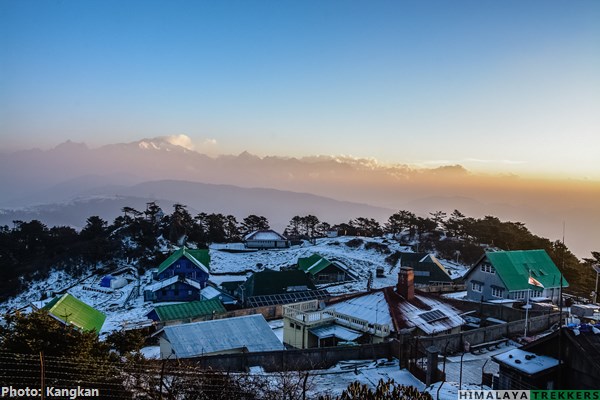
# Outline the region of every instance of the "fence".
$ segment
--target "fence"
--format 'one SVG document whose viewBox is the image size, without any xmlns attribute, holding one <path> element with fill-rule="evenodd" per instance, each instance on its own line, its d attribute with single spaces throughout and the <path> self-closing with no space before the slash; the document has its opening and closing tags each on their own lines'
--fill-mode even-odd
<svg viewBox="0 0 600 400">
<path fill-rule="evenodd" d="M 525 327 L 525 319 L 506 323 L 454 334 L 432 337 L 426 337 L 422 336 L 417 338 L 419 349 L 425 349 L 431 346 L 435 346 L 442 350 L 446 350 L 448 353 L 463 352 L 464 344 L 468 342 L 471 346 L 523 334 Z M 528 318 L 528 327 L 527 332 L 532 333 L 536 333 L 547 330 L 560 321 L 560 312 Z"/>
<path fill-rule="evenodd" d="M 224 400 L 287 399 L 306 399 L 305 394 L 310 385 L 309 373 L 293 372 L 283 374 L 257 374 L 220 372 L 205 370 L 198 366 L 182 364 L 171 364 L 137 359 L 122 361 L 99 358 L 56 357 L 26 354 L 0 353 L 0 397 L 15 398 L 83 398 L 92 397 L 106 399 L 204 399 Z"/>
</svg>

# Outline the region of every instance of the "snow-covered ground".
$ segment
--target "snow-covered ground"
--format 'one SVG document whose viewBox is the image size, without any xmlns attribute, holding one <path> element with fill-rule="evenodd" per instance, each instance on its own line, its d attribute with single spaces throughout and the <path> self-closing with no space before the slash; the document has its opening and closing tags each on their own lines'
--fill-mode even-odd
<svg viewBox="0 0 600 400">
<path fill-rule="evenodd" d="M 359 292 L 367 290 L 367 280 L 372 276 L 371 288 L 380 288 L 395 285 L 397 280 L 398 265 L 391 265 L 384 259 L 390 254 L 400 251 L 409 251 L 408 247 L 399 245 L 396 241 L 379 238 L 351 237 L 319 238 L 315 244 L 305 242 L 301 245 L 283 249 L 246 252 L 229 252 L 221 250 L 243 250 L 242 244 L 215 244 L 210 246 L 211 268 L 210 281 L 218 285 L 227 281 L 243 281 L 254 271 L 259 271 L 268 268 L 276 270 L 296 265 L 299 258 L 318 253 L 331 260 L 336 260 L 347 266 L 358 280 L 335 285 L 322 286 L 333 294 Z M 140 278 L 141 286 L 137 292 L 137 278 L 131 274 L 123 275 L 128 280 L 128 284 L 122 288 L 114 290 L 100 287 L 101 276 L 93 275 L 83 280 L 76 279 L 63 272 L 53 272 L 46 281 L 32 282 L 24 293 L 0 305 L 0 313 L 28 307 L 32 302 L 39 301 L 44 297 L 49 300 L 48 294 L 67 291 L 74 296 L 106 314 L 107 318 L 101 332 L 102 336 L 113 331 L 147 322 L 146 315 L 155 304 L 143 301 L 144 287 L 153 282 L 150 271 Z M 457 271 L 466 271 L 467 267 L 441 260 L 445 266 Z M 385 276 L 380 278 L 375 275 L 378 267 L 384 268 Z M 359 242 L 358 246 L 347 246 L 350 241 Z M 377 246 L 387 250 L 383 252 L 376 249 Z"/>
<path fill-rule="evenodd" d="M 357 381 L 374 389 L 381 378 L 385 381 L 392 378 L 396 383 L 415 387 L 422 392 L 425 388 L 425 385 L 410 373 L 406 370 L 399 368 L 398 361 L 394 359 L 391 361 L 383 360 L 371 361 L 367 360 L 340 362 L 335 366 L 326 370 L 318 370 L 310 371 L 310 387 L 307 394 L 309 398 L 320 395 L 329 394 L 336 396 L 340 395 L 352 382 Z"/>
<path fill-rule="evenodd" d="M 399 251 L 411 251 L 408 247 L 400 245 L 397 241 L 380 238 L 353 237 L 319 238 L 315 244 L 305 242 L 300 246 L 293 246 L 287 249 L 271 250 L 262 250 L 251 252 L 235 253 L 219 251 L 227 246 L 231 249 L 236 246 L 217 244 L 211 246 L 211 272 L 219 275 L 211 275 L 211 281 L 218 283 L 226 281 L 244 280 L 246 276 L 245 271 L 259 271 L 265 268 L 276 270 L 286 267 L 295 266 L 299 258 L 308 257 L 317 252 L 331 261 L 335 260 L 347 266 L 357 277 L 356 281 L 343 283 L 338 285 L 324 285 L 331 294 L 366 291 L 369 274 L 373 275 L 372 288 L 380 288 L 395 285 L 397 281 L 398 265 L 390 265 L 385 259 L 390 254 Z M 459 275 L 469 268 L 455 263 L 440 260 Z M 368 243 L 385 246 L 389 250 L 383 253 L 374 248 L 366 249 Z M 379 266 L 384 269 L 385 277 L 376 277 L 376 270 Z M 358 240 L 363 242 L 358 247 L 348 246 L 348 242 Z"/>
</svg>

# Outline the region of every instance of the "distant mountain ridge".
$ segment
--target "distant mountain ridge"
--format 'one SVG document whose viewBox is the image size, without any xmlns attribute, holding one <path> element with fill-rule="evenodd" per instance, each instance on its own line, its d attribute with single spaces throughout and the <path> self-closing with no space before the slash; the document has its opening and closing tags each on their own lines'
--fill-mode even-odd
<svg viewBox="0 0 600 400">
<path fill-rule="evenodd" d="M 84 144 L 67 141 L 50 150 L 29 150 L 0 155 L 0 208 L 20 208 L 51 203 L 62 204 L 84 196 L 112 196 L 143 197 L 134 190 L 142 190 L 166 201 L 194 204 L 194 198 L 202 198 L 202 192 L 195 191 L 194 196 L 178 198 L 173 194 L 164 199 L 164 191 L 144 183 L 162 181 L 183 181 L 202 184 L 229 185 L 247 189 L 260 188 L 307 194 L 389 210 L 407 209 L 423 216 L 438 210 L 449 212 L 456 209 L 474 217 L 493 215 L 505 220 L 522 221 L 534 232 L 553 239 L 561 238 L 563 222 L 566 226 L 566 242 L 581 258 L 598 249 L 600 240 L 600 204 L 600 183 L 569 180 L 556 181 L 525 179 L 514 176 L 476 175 L 456 164 L 435 168 L 417 168 L 402 164 L 383 165 L 374 160 L 335 156 L 283 157 L 273 156 L 261 157 L 244 152 L 238 155 L 223 155 L 212 157 L 195 150 L 188 137 L 174 137 L 161 137 L 91 148 Z M 269 202 L 250 196 L 252 191 L 244 192 L 246 203 L 257 202 L 255 209 L 270 211 L 264 216 L 288 213 L 288 207 L 282 213 L 277 212 L 289 200 Z M 339 216 L 330 208 L 322 208 L 332 215 L 316 215 L 323 220 L 332 221 Z M 309 208 L 304 202 L 290 202 L 299 208 L 292 215 L 296 215 Z M 221 211 L 234 214 L 240 207 L 232 205 L 231 209 Z M 373 209 L 371 214 L 366 210 L 362 216 L 383 215 Z M 172 191 L 185 193 L 188 189 L 170 187 Z M 219 203 L 226 204 L 227 196 L 223 195 Z M 379 221 L 385 223 L 389 213 Z M 346 218 L 359 217 L 345 213 Z M 305 198 L 308 203 L 315 199 Z"/>
<path fill-rule="evenodd" d="M 81 228 L 89 216 L 97 215 L 109 221 L 122 214 L 121 208 L 128 206 L 143 211 L 147 202 L 155 201 L 168 213 L 172 212 L 172 204 L 179 203 L 186 205 L 191 214 L 195 215 L 201 212 L 231 214 L 241 219 L 252 214 L 265 216 L 276 229 L 283 230 L 293 216 L 298 215 L 302 216 L 310 214 L 319 216 L 321 220 L 333 223 L 346 222 L 350 219 L 362 216 L 384 220 L 394 212 L 389 209 L 357 203 L 340 201 L 310 194 L 260 188 L 242 188 L 231 185 L 220 185 L 170 180 L 139 183 L 132 186 L 99 187 L 89 191 L 87 196 L 79 197 L 67 202 L 41 205 L 17 209 L 0 209 L 0 225 L 11 225 L 13 220 L 26 220 L 37 219 L 49 225 L 65 225 Z"/>
</svg>

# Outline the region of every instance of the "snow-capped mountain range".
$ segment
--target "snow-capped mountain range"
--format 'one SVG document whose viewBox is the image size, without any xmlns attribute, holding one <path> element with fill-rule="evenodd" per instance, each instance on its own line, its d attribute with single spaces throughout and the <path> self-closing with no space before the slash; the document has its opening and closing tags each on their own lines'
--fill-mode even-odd
<svg viewBox="0 0 600 400">
<path fill-rule="evenodd" d="M 334 156 L 314 156 L 298 158 L 273 156 L 261 157 L 245 152 L 238 155 L 209 156 L 198 151 L 186 135 L 142 139 L 136 142 L 112 144 L 96 148 L 68 141 L 48 150 L 36 149 L 0 154 L 0 224 L 10 224 L 12 220 L 37 218 L 49 224 L 80 226 L 87 216 L 100 215 L 111 220 L 123 206 L 144 207 L 146 201 L 161 201 L 166 212 L 173 203 L 182 203 L 200 211 L 215 212 L 244 216 L 250 213 L 262 213 L 273 222 L 285 214 L 275 225 L 287 223 L 292 216 L 309 213 L 331 223 L 345 222 L 359 216 L 378 218 L 382 223 L 395 211 L 405 209 L 422 216 L 438 210 L 450 213 L 455 209 L 474 217 L 493 215 L 505 220 L 524 222 L 534 233 L 556 240 L 561 239 L 564 221 L 567 246 L 581 257 L 587 257 L 600 241 L 600 210 L 597 200 L 600 196 L 600 185 L 589 182 L 563 181 L 551 182 L 513 177 L 475 175 L 459 165 L 432 168 L 417 168 L 404 165 L 383 165 L 374 160 Z"/>
</svg>

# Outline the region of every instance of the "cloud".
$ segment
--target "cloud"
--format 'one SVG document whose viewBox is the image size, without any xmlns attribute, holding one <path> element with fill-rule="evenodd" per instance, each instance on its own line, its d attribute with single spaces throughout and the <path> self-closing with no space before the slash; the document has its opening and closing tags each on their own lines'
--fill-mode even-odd
<svg viewBox="0 0 600 400">
<path fill-rule="evenodd" d="M 188 136 L 184 134 L 177 135 L 171 135 L 162 137 L 162 139 L 173 145 L 177 145 L 192 151 L 196 151 L 204 153 L 214 153 L 217 145 L 217 140 L 213 138 L 207 138 L 203 140 L 198 144 L 194 143 L 194 141 Z"/>
<path fill-rule="evenodd" d="M 190 137 L 184 134 L 179 134 L 181 135 L 172 135 L 163 137 L 164 140 L 173 145 L 175 145 L 183 147 L 189 150 L 195 150 L 195 146 Z"/>
</svg>

